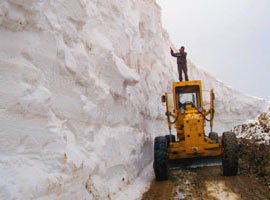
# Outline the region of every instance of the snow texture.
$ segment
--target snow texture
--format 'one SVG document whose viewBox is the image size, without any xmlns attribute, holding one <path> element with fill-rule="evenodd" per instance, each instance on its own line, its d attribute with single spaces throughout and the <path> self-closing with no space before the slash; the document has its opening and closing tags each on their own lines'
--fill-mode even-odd
<svg viewBox="0 0 270 200">
<path fill-rule="evenodd" d="M 147 188 L 152 179 L 153 137 L 167 134 L 167 126 L 164 115 L 165 109 L 160 102 L 160 96 L 166 91 L 170 91 L 172 82 L 177 80 L 176 60 L 169 55 L 170 40 L 167 33 L 161 27 L 161 10 L 154 0 L 121 0 L 117 1 L 81 0 L 58 1 L 48 0 L 1 0 L 0 5 L 0 152 L 0 199 L 140 199 L 141 195 Z M 267 102 L 262 99 L 246 96 L 217 80 L 204 70 L 189 62 L 188 66 L 190 78 L 202 80 L 203 87 L 209 91 L 212 87 L 216 92 L 216 109 L 215 128 L 219 133 L 256 116 L 265 109 Z M 206 97 L 205 104 L 210 104 Z"/>
</svg>

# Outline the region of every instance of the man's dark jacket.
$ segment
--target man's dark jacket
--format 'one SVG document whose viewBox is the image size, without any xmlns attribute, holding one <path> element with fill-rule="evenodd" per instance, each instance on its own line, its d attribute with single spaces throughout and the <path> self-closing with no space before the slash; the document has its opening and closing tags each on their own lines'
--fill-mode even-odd
<svg viewBox="0 0 270 200">
<path fill-rule="evenodd" d="M 174 53 L 171 49 L 171 54 L 173 57 L 177 57 L 177 64 L 186 64 L 187 63 L 186 56 L 187 58 L 187 53 L 186 52 L 182 52 Z"/>
</svg>

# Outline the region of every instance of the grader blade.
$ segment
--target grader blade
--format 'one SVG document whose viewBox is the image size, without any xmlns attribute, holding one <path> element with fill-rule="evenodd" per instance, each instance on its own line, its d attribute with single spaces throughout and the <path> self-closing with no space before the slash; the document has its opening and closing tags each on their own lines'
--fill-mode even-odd
<svg viewBox="0 0 270 200">
<path fill-rule="evenodd" d="M 218 157 L 201 157 L 186 159 L 176 160 L 169 163 L 169 169 L 173 171 L 175 170 L 188 169 L 200 168 L 214 166 L 222 166 L 222 161 L 220 156 L 216 156 Z"/>
</svg>

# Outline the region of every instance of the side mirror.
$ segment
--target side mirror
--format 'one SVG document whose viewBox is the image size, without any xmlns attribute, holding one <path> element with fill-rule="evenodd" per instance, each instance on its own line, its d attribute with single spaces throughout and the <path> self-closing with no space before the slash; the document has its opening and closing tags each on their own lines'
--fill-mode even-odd
<svg viewBox="0 0 270 200">
<path fill-rule="evenodd" d="M 163 102 L 161 103 L 165 103 L 166 102 L 166 98 L 165 95 L 162 95 L 161 101 Z"/>
</svg>

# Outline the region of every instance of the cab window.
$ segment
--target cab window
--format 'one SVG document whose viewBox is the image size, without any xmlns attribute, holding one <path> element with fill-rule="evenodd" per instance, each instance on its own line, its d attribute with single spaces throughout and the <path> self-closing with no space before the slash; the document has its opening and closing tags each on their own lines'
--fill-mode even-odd
<svg viewBox="0 0 270 200">
<path fill-rule="evenodd" d="M 199 108 L 200 106 L 200 87 L 197 85 L 193 85 L 195 86 L 188 86 L 176 87 L 176 88 L 177 106 L 179 110 L 182 106 L 188 105 L 192 105 L 194 107 Z"/>
</svg>

